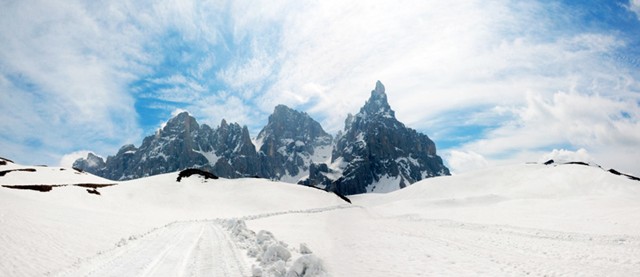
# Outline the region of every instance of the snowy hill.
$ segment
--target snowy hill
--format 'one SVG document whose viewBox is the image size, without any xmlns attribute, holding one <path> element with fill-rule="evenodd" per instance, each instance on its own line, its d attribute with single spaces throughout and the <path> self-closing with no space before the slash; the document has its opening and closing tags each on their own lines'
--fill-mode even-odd
<svg viewBox="0 0 640 277">
<path fill-rule="evenodd" d="M 523 164 L 486 169 L 459 175 L 430 178 L 398 191 L 384 194 L 363 194 L 350 197 L 354 204 L 363 208 L 334 211 L 312 216 L 288 215 L 278 218 L 266 218 L 247 222 L 250 228 L 268 228 L 277 236 L 291 242 L 303 241 L 314 246 L 315 253 L 321 257 L 333 257 L 325 260 L 327 268 L 337 276 L 596 276 L 639 276 L 640 269 L 640 182 L 616 175 L 597 167 L 578 165 L 557 165 Z"/>
<path fill-rule="evenodd" d="M 37 276 L 49 274 L 61 274 L 65 276 L 85 275 L 108 262 L 105 257 L 119 258 L 119 250 L 131 254 L 136 253 L 134 248 L 146 243 L 144 238 L 163 237 L 171 241 L 184 230 L 174 228 L 185 228 L 196 237 L 189 238 L 197 240 L 200 232 L 208 237 L 206 243 L 215 243 L 217 236 L 229 236 L 235 233 L 221 232 L 225 219 L 241 220 L 248 217 L 255 218 L 286 213 L 317 212 L 327 209 L 336 209 L 347 203 L 332 193 L 302 186 L 259 179 L 204 179 L 196 175 L 177 181 L 178 172 L 118 183 L 112 186 L 98 188 L 100 195 L 87 193 L 85 188 L 73 186 L 55 187 L 49 192 L 5 188 L 0 188 L 0 240 L 3 245 L 0 255 L 0 276 Z M 17 183 L 13 175 L 22 178 L 20 184 L 29 185 L 33 181 L 40 183 L 45 180 L 47 184 L 94 182 L 104 179 L 85 173 L 60 174 L 73 169 L 39 168 L 34 172 L 12 172 L 0 177 L 0 185 Z M 237 270 L 247 276 L 251 271 L 250 265 L 257 262 L 248 256 L 238 254 L 239 258 Z M 298 245 L 291 245 L 287 251 L 291 256 L 287 269 L 292 266 L 296 257 L 300 255 Z M 0 166 L 0 170 L 13 170 L 33 167 L 10 164 Z M 242 241 L 228 238 L 231 242 L 222 241 L 233 245 Z M 266 271 L 271 264 L 259 263 Z M 124 268 L 130 270 L 128 274 L 136 275 L 133 268 Z M 225 250 L 241 251 L 234 246 Z M 181 243 L 193 244 L 198 242 L 189 240 Z M 230 226 L 237 229 L 243 223 Z M 244 230 L 249 236 L 253 232 Z M 155 273 L 162 275 L 162 270 Z"/>
<path fill-rule="evenodd" d="M 114 182 L 76 169 L 60 167 L 34 166 L 25 166 L 13 163 L 12 161 L 0 158 L 1 163 L 0 166 L 0 185 L 21 188 L 28 186 L 40 186 L 46 189 L 50 189 L 54 186 L 72 186 L 99 187 L 112 185 L 116 183 Z"/>
<path fill-rule="evenodd" d="M 177 181 L 178 173 L 169 173 L 97 188 L 101 195 L 87 193 L 86 188 L 71 186 L 54 187 L 50 192 L 0 188 L 0 276 L 139 276 L 143 275 L 242 276 L 284 276 L 306 272 L 311 276 L 501 276 L 547 275 L 556 276 L 638 276 L 640 272 L 640 182 L 593 166 L 525 164 L 486 169 L 460 175 L 431 178 L 392 193 L 354 195 L 351 206 L 331 193 L 307 187 L 261 179 L 205 179 L 195 174 Z M 12 171 L 0 177 L 0 184 L 17 183 L 17 175 L 24 185 L 45 181 L 50 184 L 98 181 L 97 177 L 67 169 L 31 167 L 8 163 L 0 166 L 0 171 L 35 168 L 36 172 Z"/>
<path fill-rule="evenodd" d="M 530 164 L 497 167 L 445 178 L 434 178 L 419 182 L 408 188 L 380 197 L 360 198 L 367 205 L 388 216 L 406 214 L 408 210 L 415 216 L 434 218 L 446 218 L 469 222 L 513 225 L 575 232 L 586 231 L 598 233 L 639 234 L 640 226 L 640 214 L 628 214 L 624 211 L 640 208 L 640 182 L 632 180 L 624 176 L 618 176 L 598 167 L 575 164 L 555 164 L 549 165 Z"/>
</svg>

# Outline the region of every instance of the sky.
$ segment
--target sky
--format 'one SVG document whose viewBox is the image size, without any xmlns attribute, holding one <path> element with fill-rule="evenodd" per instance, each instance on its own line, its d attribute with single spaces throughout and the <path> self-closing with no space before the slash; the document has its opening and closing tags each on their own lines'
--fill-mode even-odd
<svg viewBox="0 0 640 277">
<path fill-rule="evenodd" d="M 255 137 L 278 103 L 308 113 L 333 135 L 343 128 L 347 113 L 356 113 L 368 98 L 378 79 L 385 85 L 389 101 L 400 122 L 431 137 L 454 174 L 499 164 L 533 162 L 555 157 L 586 160 L 640 176 L 640 0 L 603 1 L 587 0 L 543 1 L 477 0 L 453 1 L 421 0 L 387 1 L 229 1 L 217 0 L 91 1 L 0 0 L 0 156 L 25 164 L 67 165 L 89 150 L 104 157 L 112 155 L 124 144 L 140 145 L 143 137 L 152 134 L 177 111 L 189 111 L 198 121 L 216 128 L 222 119 L 248 126 Z"/>
</svg>

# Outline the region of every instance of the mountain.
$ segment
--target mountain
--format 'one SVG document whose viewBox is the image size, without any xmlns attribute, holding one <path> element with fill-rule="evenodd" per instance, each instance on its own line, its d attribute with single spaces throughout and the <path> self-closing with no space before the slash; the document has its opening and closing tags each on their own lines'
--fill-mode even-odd
<svg viewBox="0 0 640 277">
<path fill-rule="evenodd" d="M 210 135 L 209 140 L 211 143 L 211 150 L 203 153 L 208 156 L 210 165 L 213 165 L 212 172 L 219 176 L 229 178 L 234 178 L 246 176 L 254 176 L 258 175 L 259 169 L 259 160 L 248 130 L 246 126 L 241 127 L 238 123 L 233 123 L 229 124 L 223 119 L 219 127 Z"/>
<path fill-rule="evenodd" d="M 223 119 L 218 127 L 214 129 L 205 124 L 199 125 L 195 118 L 184 111 L 169 120 L 164 127 L 151 136 L 146 137 L 139 148 L 132 145 L 124 145 L 115 156 L 110 156 L 105 160 L 93 154 L 76 161 L 73 167 L 113 180 L 126 180 L 176 171 L 192 167 L 205 169 L 220 177 L 231 178 L 253 176 L 322 188 L 346 195 L 370 192 L 386 192 L 396 190 L 428 177 L 450 175 L 437 153 L 434 142 L 427 136 L 407 127 L 397 120 L 388 102 L 384 87 L 379 80 L 369 99 L 355 116 L 350 114 L 345 122 L 345 128 L 334 138 L 324 130 L 321 125 L 307 114 L 282 105 L 276 106 L 266 125 L 253 142 L 247 128 L 236 123 L 228 123 Z"/>
<path fill-rule="evenodd" d="M 275 106 L 274 112 L 269 118 L 268 124 L 261 130 L 256 139 L 256 143 L 262 158 L 263 176 L 269 176 L 274 179 L 294 183 L 304 176 L 308 175 L 310 163 L 318 163 L 330 160 L 333 137 L 325 132 L 319 123 L 311 118 L 308 114 L 291 109 L 283 105 Z"/>
<path fill-rule="evenodd" d="M 127 180 L 176 171 L 192 167 L 205 169 L 221 177 L 234 178 L 249 176 L 259 176 L 264 178 L 295 183 L 302 177 L 308 175 L 310 163 L 330 160 L 332 137 L 323 130 L 319 123 L 306 114 L 279 104 L 269 118 L 269 122 L 258 135 L 257 139 L 259 150 L 253 144 L 247 127 L 234 123 L 228 123 L 223 119 L 218 127 L 214 129 L 205 124 L 199 125 L 196 120 L 186 112 L 181 113 L 172 118 L 154 135 L 146 137 L 139 148 L 129 144 L 122 147 L 116 155 L 108 157 L 106 161 L 92 153 L 74 162 L 73 167 L 113 180 Z"/>
<path fill-rule="evenodd" d="M 315 185 L 322 184 L 330 190 L 346 195 L 370 192 L 387 192 L 403 188 L 417 181 L 434 176 L 450 175 L 449 170 L 443 165 L 443 161 L 436 153 L 435 143 L 427 136 L 407 127 L 395 118 L 395 113 L 389 105 L 383 84 L 379 80 L 369 99 L 355 116 L 349 114 L 345 122 L 345 127 L 338 137 L 332 153 L 331 166 L 321 165 L 314 166 L 309 178 L 302 183 Z"/>
<path fill-rule="evenodd" d="M 237 123 L 229 124 L 223 120 L 218 128 L 214 130 L 206 124 L 199 125 L 195 119 L 186 112 L 182 112 L 168 121 L 165 126 L 152 135 L 145 138 L 138 149 L 133 145 L 124 145 L 115 156 L 109 156 L 106 161 L 90 153 L 87 158 L 77 159 L 72 166 L 112 180 L 126 180 L 176 171 L 191 167 L 205 168 L 222 177 L 234 178 L 258 173 L 258 158 L 246 127 L 241 127 Z"/>
</svg>

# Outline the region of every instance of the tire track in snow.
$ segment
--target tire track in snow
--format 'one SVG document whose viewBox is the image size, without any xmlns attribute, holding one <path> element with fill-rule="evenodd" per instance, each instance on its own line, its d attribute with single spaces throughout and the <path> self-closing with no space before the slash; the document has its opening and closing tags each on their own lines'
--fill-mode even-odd
<svg viewBox="0 0 640 277">
<path fill-rule="evenodd" d="M 208 220 L 180 221 L 171 223 L 159 228 L 152 230 L 141 236 L 133 236 L 127 241 L 123 238 L 116 248 L 109 250 L 60 272 L 55 276 L 182 276 L 248 276 L 248 266 L 231 237 L 220 225 L 223 220 L 219 219 Z M 289 214 L 310 214 L 331 211 L 339 209 L 363 208 L 357 205 L 337 205 L 326 207 L 266 213 L 246 216 L 237 218 L 244 221 Z"/>
<path fill-rule="evenodd" d="M 75 270 L 61 274 L 61 276 L 243 276 L 248 274 L 247 266 L 238 257 L 238 250 L 222 228 L 218 224 L 211 222 L 178 222 L 170 225 L 140 239 L 132 241 L 116 250 L 102 254 L 82 264 Z"/>
</svg>

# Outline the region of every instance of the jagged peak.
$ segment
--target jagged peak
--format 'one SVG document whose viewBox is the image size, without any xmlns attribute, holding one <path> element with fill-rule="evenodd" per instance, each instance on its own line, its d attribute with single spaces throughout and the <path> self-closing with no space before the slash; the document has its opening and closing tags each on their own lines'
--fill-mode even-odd
<svg viewBox="0 0 640 277">
<path fill-rule="evenodd" d="M 134 152 L 138 150 L 133 144 L 126 144 L 121 147 L 118 152 L 118 155 L 120 155 L 126 152 Z"/>
<path fill-rule="evenodd" d="M 371 91 L 371 95 L 359 112 L 359 116 L 374 115 L 379 115 L 384 117 L 395 118 L 395 112 L 393 111 L 388 103 L 387 96 L 385 92 L 385 88 L 383 84 L 378 80 L 376 83 L 375 89 Z"/>
<path fill-rule="evenodd" d="M 169 121 L 169 122 L 176 121 L 182 121 L 189 118 L 193 118 L 192 117 L 187 111 L 183 111 L 173 116 Z"/>
<path fill-rule="evenodd" d="M 274 110 L 274 114 L 276 113 L 285 112 L 296 111 L 291 108 L 283 104 L 279 104 L 275 106 Z"/>
<path fill-rule="evenodd" d="M 188 124 L 190 128 L 197 128 L 198 124 L 195 118 L 188 113 L 190 112 L 184 111 L 179 113 L 173 117 L 163 126 L 162 130 L 166 130 L 169 128 L 173 128 L 176 126 L 182 126 Z"/>
<path fill-rule="evenodd" d="M 385 98 L 386 100 L 385 88 L 383 84 L 378 80 L 376 83 L 375 89 L 372 92 L 372 98 L 374 95 Z"/>
<path fill-rule="evenodd" d="M 278 104 L 280 105 L 275 106 L 273 114 L 269 117 L 270 122 L 271 121 L 273 116 L 279 117 L 280 116 L 285 116 L 290 115 L 298 117 L 299 116 L 306 119 L 310 118 L 310 116 L 305 112 L 299 111 L 282 104 Z"/>
<path fill-rule="evenodd" d="M 102 157 L 98 155 L 93 153 L 94 152 L 89 152 L 86 157 L 87 160 L 94 159 L 103 159 Z"/>
</svg>

